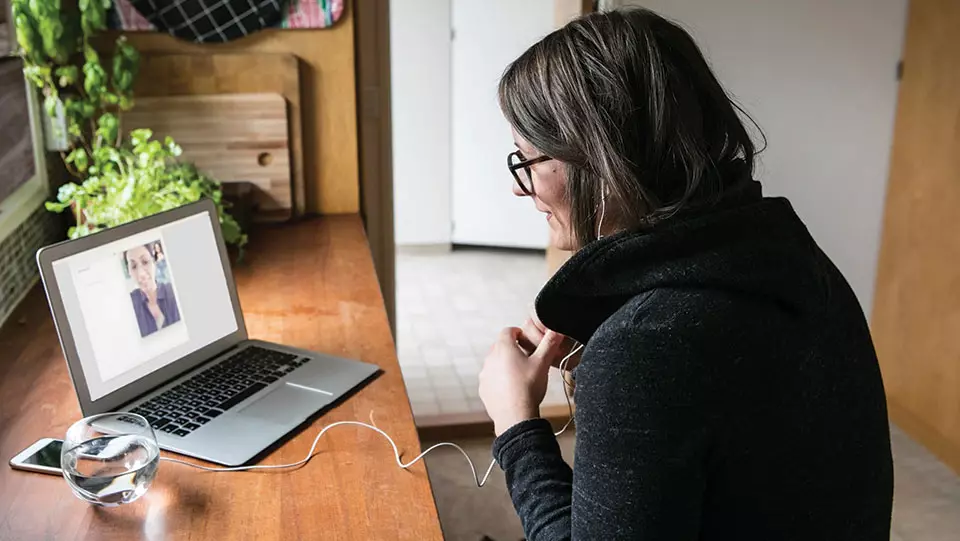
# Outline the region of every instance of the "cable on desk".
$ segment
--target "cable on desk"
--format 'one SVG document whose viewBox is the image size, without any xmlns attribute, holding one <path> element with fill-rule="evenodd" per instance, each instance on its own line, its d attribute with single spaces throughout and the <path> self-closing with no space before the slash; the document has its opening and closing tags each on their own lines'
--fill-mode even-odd
<svg viewBox="0 0 960 541">
<path fill-rule="evenodd" d="M 184 465 L 205 471 L 216 472 L 234 472 L 256 470 L 271 470 L 296 468 L 307 464 L 316 454 L 316 448 L 322 436 L 330 429 L 338 426 L 347 425 L 358 426 L 370 429 L 383 436 L 391 445 L 397 465 L 402 469 L 406 469 L 416 464 L 426 455 L 435 449 L 442 447 L 452 447 L 458 450 L 468 462 L 478 489 L 483 487 L 491 473 L 496 460 L 492 460 L 484 475 L 481 479 L 472 460 L 462 447 L 450 442 L 441 442 L 433 445 L 406 463 L 402 462 L 399 450 L 393 439 L 385 432 L 374 424 L 372 411 L 371 414 L 371 424 L 355 421 L 341 421 L 333 423 L 324 427 L 315 438 L 307 455 L 299 461 L 290 464 L 268 465 L 258 465 L 231 467 L 210 467 L 189 462 L 183 460 L 161 456 L 160 460 Z M 565 376 L 563 377 L 564 393 L 570 414 L 569 418 L 565 425 L 553 435 L 558 437 L 567 429 L 573 420 L 572 404 L 570 398 L 571 386 Z M 578 344 L 569 354 L 562 359 L 558 367 L 562 376 L 571 357 L 582 349 L 582 345 Z"/>
</svg>

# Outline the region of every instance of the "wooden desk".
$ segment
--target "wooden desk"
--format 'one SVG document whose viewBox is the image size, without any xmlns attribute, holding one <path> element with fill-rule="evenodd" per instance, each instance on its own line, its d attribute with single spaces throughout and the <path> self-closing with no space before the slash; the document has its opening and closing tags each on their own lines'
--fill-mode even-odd
<svg viewBox="0 0 960 541">
<path fill-rule="evenodd" d="M 113 509 L 97 509 L 75 498 L 62 478 L 13 470 L 0 464 L 0 539 L 154 539 L 229 540 L 260 539 L 425 540 L 442 538 L 433 496 L 423 463 L 405 471 L 396 466 L 389 443 L 373 431 L 344 425 L 328 432 L 318 446 L 320 454 L 301 470 L 278 473 L 208 473 L 162 461 L 159 474 L 150 491 L 136 503 Z M 373 410 L 377 425 L 391 435 L 407 460 L 421 451 L 360 218 L 354 215 L 324 218 L 262 230 L 255 234 L 245 262 L 234 269 L 250 336 L 379 364 L 384 373 L 267 456 L 261 463 L 289 463 L 303 458 L 321 427 L 338 420 L 367 420 Z M 36 288 L 0 332 L 0 457 L 5 461 L 40 437 L 59 437 L 81 416 L 42 291 Z"/>
</svg>

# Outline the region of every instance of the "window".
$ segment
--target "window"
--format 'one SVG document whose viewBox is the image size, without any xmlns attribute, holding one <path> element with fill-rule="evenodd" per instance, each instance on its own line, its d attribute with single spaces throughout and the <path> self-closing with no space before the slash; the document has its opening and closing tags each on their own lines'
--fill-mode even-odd
<svg viewBox="0 0 960 541">
<path fill-rule="evenodd" d="M 0 173 L 0 201 L 4 200 L 33 178 L 36 174 L 27 89 L 22 72 L 22 63 L 17 57 L 0 57 Z"/>
<path fill-rule="evenodd" d="M 9 28 L 6 9 L 0 9 L 0 56 L 0 242 L 13 231 L 48 198 L 48 187 L 46 175 L 40 113 L 36 90 L 27 84 L 22 74 L 22 63 L 19 58 L 3 54 L 3 48 L 9 49 Z M 0 0 L 0 8 L 6 8 L 4 0 Z"/>
<path fill-rule="evenodd" d="M 10 22 L 12 18 L 8 0 L 0 0 L 0 56 L 6 56 L 12 52 L 13 38 L 14 33 Z"/>
</svg>

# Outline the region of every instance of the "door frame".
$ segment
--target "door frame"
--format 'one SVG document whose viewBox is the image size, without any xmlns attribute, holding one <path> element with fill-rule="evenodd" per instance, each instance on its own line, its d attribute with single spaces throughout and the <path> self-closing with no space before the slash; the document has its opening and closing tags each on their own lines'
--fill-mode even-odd
<svg viewBox="0 0 960 541">
<path fill-rule="evenodd" d="M 391 117 L 389 0 L 364 0 L 363 9 L 359 9 L 358 2 L 353 3 L 354 7 L 358 142 L 361 212 L 392 333 L 396 330 L 395 305 L 395 260 Z"/>
</svg>

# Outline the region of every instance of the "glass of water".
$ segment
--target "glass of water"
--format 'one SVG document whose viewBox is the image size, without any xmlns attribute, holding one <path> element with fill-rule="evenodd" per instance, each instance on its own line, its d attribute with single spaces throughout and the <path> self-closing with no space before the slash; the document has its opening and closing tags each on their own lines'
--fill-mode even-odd
<svg viewBox="0 0 960 541">
<path fill-rule="evenodd" d="M 69 428 L 62 446 L 61 463 L 64 477 L 78 498 L 99 506 L 112 507 L 134 501 L 145 493 L 156 476 L 159 462 L 159 449 L 153 429 L 143 416 L 122 412 L 99 414 L 82 419 Z"/>
</svg>

